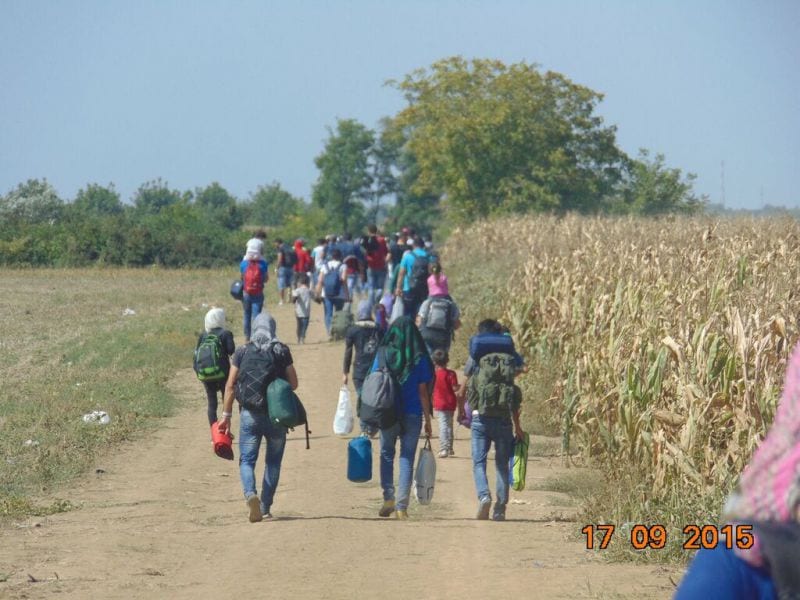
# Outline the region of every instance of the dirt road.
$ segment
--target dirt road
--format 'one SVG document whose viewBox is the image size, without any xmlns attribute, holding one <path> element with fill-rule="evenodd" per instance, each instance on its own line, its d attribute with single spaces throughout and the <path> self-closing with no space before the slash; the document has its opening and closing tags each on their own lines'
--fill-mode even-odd
<svg viewBox="0 0 800 600">
<path fill-rule="evenodd" d="M 311 450 L 307 451 L 300 430 L 290 434 L 271 521 L 249 524 L 236 464 L 214 457 L 209 440 L 202 389 L 190 369 L 177 373 L 171 385 L 186 401 L 186 408 L 172 418 L 163 420 L 161 429 L 98 461 L 98 469 L 59 494 L 82 507 L 71 512 L 9 524 L 0 531 L 0 598 L 115 598 L 124 599 L 241 597 L 246 598 L 525 598 L 669 598 L 677 571 L 658 567 L 608 564 L 584 549 L 577 534 L 582 523 L 555 520 L 556 515 L 570 520 L 575 512 L 566 499 L 552 492 L 533 491 L 513 492 L 507 522 L 475 521 L 476 501 L 471 472 L 468 431 L 459 427 L 453 458 L 439 459 L 435 497 L 430 507 L 411 502 L 409 522 L 381 519 L 377 515 L 381 494 L 377 474 L 377 442 L 373 442 L 375 480 L 357 485 L 345 480 L 346 440 L 333 435 L 331 424 L 341 377 L 342 344 L 324 343 L 322 323 L 312 320 L 307 346 L 291 345 L 300 381 L 299 393 L 308 410 L 312 431 Z M 528 486 L 559 472 L 559 459 L 532 455 L 528 469 Z M 294 315 L 290 306 L 274 308 L 282 339 L 293 340 Z"/>
</svg>

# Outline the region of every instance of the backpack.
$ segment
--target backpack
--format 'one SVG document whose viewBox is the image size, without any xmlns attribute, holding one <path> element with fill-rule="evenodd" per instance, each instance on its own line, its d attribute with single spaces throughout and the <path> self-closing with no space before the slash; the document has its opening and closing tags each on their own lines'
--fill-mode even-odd
<svg viewBox="0 0 800 600">
<path fill-rule="evenodd" d="M 378 350 L 378 368 L 369 374 L 364 381 L 361 392 L 360 418 L 367 426 L 380 429 L 388 429 L 398 422 L 400 409 L 400 386 L 386 364 L 385 355 L 385 350 Z"/>
<path fill-rule="evenodd" d="M 514 342 L 511 336 L 503 334 L 486 333 L 472 336 L 469 343 L 469 356 L 477 363 L 486 355 L 492 353 L 502 353 L 515 354 L 515 349 Z"/>
<path fill-rule="evenodd" d="M 241 279 L 239 279 L 232 282 L 230 289 L 230 293 L 233 298 L 240 301 L 243 300 L 243 283 Z"/>
<path fill-rule="evenodd" d="M 246 347 L 240 363 L 236 386 L 236 397 L 242 407 L 255 412 L 267 413 L 267 401 L 266 396 L 267 386 L 277 377 L 275 359 L 271 349 L 261 350 L 251 344 Z"/>
<path fill-rule="evenodd" d="M 303 405 L 299 398 L 293 390 L 287 380 L 277 377 L 267 386 L 266 396 L 269 418 L 270 422 L 276 425 L 292 429 L 300 425 L 305 425 L 306 439 L 306 449 L 310 449 L 308 423 L 307 414 Z"/>
<path fill-rule="evenodd" d="M 329 263 L 326 265 L 327 271 L 323 279 L 323 285 L 325 296 L 329 299 L 338 298 L 341 292 L 342 283 L 339 271 L 339 267 L 333 269 Z"/>
<path fill-rule="evenodd" d="M 481 358 L 478 364 L 479 368 L 476 374 L 470 378 L 468 386 L 468 404 L 482 416 L 510 418 L 512 409 L 517 406 L 521 393 L 519 389 L 514 383 L 514 379 L 516 371 L 515 360 L 512 355 L 503 353 L 491 353 Z"/>
<path fill-rule="evenodd" d="M 211 333 L 207 333 L 200 336 L 194 353 L 194 357 L 193 366 L 199 380 L 205 382 L 221 381 L 227 377 L 227 376 L 221 365 L 222 347 L 221 341 L 217 335 Z"/>
<path fill-rule="evenodd" d="M 260 261 L 250 260 L 245 270 L 243 278 L 244 284 L 244 292 L 250 295 L 256 296 L 263 293 L 264 281 L 264 277 L 259 262 Z"/>
<path fill-rule="evenodd" d="M 350 305 L 346 304 L 342 310 L 333 313 L 331 323 L 330 334 L 333 340 L 339 340 L 344 339 L 348 328 L 354 323 L 354 318 L 350 309 Z"/>
<path fill-rule="evenodd" d="M 429 259 L 427 255 L 419 255 L 414 252 L 414 259 L 409 276 L 409 292 L 411 296 L 418 299 L 428 297 L 428 292 L 427 279 L 429 275 Z"/>
<path fill-rule="evenodd" d="M 297 262 L 297 254 L 295 250 L 287 245 L 284 245 L 281 250 L 283 254 L 283 263 L 281 266 L 289 268 L 293 268 Z"/>
<path fill-rule="evenodd" d="M 450 334 L 452 330 L 453 324 L 452 325 L 453 302 L 446 298 L 437 298 L 430 299 L 426 312 L 423 316 L 422 323 L 422 328 Z"/>
</svg>

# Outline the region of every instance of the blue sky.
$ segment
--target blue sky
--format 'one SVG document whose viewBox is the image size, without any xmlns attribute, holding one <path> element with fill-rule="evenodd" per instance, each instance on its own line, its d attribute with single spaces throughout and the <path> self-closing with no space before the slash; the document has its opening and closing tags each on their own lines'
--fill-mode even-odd
<svg viewBox="0 0 800 600">
<path fill-rule="evenodd" d="M 47 178 L 67 200 L 88 183 L 114 183 L 124 199 L 129 199 L 141 183 L 160 177 L 177 189 L 193 189 L 216 180 L 239 198 L 272 181 L 307 199 L 318 174 L 313 162 L 336 118 L 354 118 L 374 128 L 382 116 L 395 114 L 403 105 L 401 94 L 383 83 L 450 55 L 534 62 L 606 95 L 599 108 L 607 123 L 618 126 L 618 144 L 631 155 L 641 148 L 665 154 L 668 165 L 697 174 L 696 190 L 719 202 L 721 191 L 721 162 L 725 161 L 725 197 L 727 206 L 756 208 L 763 203 L 799 207 L 800 195 L 800 2 L 793 0 L 729 1 L 508 1 L 238 1 L 0 0 L 0 195 L 29 178 Z"/>
</svg>

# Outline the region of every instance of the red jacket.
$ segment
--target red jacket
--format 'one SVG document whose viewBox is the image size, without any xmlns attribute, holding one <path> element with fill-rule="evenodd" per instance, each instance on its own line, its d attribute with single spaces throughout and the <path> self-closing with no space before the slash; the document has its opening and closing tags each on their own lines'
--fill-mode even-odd
<svg viewBox="0 0 800 600">
<path fill-rule="evenodd" d="M 386 262 L 389 251 L 385 238 L 381 236 L 376 236 L 376 247 L 367 249 L 367 267 L 374 270 L 382 270 L 386 268 Z"/>
<path fill-rule="evenodd" d="M 457 401 L 455 393 L 455 388 L 458 384 L 457 374 L 452 370 L 436 366 L 435 371 L 435 381 L 433 393 L 433 406 L 435 410 L 446 411 L 456 411 L 457 405 Z"/>
</svg>

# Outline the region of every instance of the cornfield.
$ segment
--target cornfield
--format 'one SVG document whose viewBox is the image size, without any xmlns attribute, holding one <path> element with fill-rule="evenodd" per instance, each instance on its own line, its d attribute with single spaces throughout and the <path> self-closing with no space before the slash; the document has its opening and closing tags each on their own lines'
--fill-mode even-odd
<svg viewBox="0 0 800 600">
<path fill-rule="evenodd" d="M 550 398 L 545 399 L 551 418 L 561 423 L 564 457 L 576 450 L 605 470 L 607 479 L 627 501 L 597 505 L 590 516 L 607 522 L 649 519 L 693 520 L 718 514 L 720 499 L 730 491 L 773 418 L 788 353 L 797 338 L 797 317 L 800 312 L 800 228 L 794 219 L 687 219 L 649 220 L 569 217 L 532 217 L 478 224 L 466 231 L 456 231 L 448 242 L 449 249 L 482 247 L 515 265 L 502 300 L 502 317 L 534 371 L 544 355 L 557 365 L 558 373 Z M 458 260 L 452 251 L 442 261 Z"/>
</svg>

